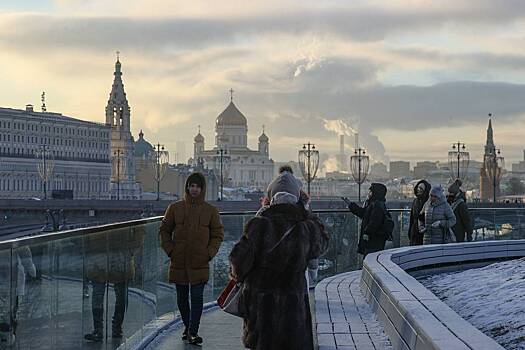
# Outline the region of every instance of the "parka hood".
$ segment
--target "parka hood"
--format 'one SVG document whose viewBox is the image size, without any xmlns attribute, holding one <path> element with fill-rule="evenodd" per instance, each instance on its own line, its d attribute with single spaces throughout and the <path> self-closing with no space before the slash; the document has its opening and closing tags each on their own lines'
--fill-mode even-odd
<svg viewBox="0 0 525 350">
<path fill-rule="evenodd" d="M 372 193 L 372 197 L 369 199 L 374 200 L 386 201 L 387 188 L 384 184 L 378 183 L 372 183 L 369 189 Z"/>
<path fill-rule="evenodd" d="M 205 198 L 206 198 L 206 180 L 203 174 L 199 172 L 193 172 L 193 173 L 189 175 L 185 183 L 185 191 L 184 200 L 189 203 L 203 203 Z M 198 197 L 194 198 L 189 194 L 189 192 L 188 188 L 191 183 L 195 183 L 196 182 L 203 185 L 202 186 L 202 187 L 200 195 Z"/>
<path fill-rule="evenodd" d="M 414 194 L 415 196 L 424 200 L 428 200 L 430 191 L 431 189 L 431 184 L 425 180 L 423 179 L 419 181 L 418 181 L 414 187 Z M 424 184 L 425 188 L 425 189 L 422 195 L 418 196 L 417 193 L 417 189 L 420 184 Z"/>
</svg>

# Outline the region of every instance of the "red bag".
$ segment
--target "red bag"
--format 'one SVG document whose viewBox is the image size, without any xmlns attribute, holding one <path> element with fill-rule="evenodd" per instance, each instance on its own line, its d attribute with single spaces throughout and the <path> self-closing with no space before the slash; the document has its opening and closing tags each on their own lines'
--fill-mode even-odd
<svg viewBox="0 0 525 350">
<path fill-rule="evenodd" d="M 240 294 L 242 283 L 236 281 L 231 279 L 226 286 L 217 299 L 217 303 L 222 310 L 235 316 L 242 317 L 239 311 L 239 302 Z"/>
</svg>

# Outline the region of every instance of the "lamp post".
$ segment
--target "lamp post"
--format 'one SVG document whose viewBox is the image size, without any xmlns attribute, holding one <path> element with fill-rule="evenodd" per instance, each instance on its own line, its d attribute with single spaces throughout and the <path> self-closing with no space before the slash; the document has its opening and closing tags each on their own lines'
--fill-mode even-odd
<svg viewBox="0 0 525 350">
<path fill-rule="evenodd" d="M 116 170 L 117 174 L 116 178 L 117 188 L 117 200 L 120 200 L 120 169 L 121 157 L 125 156 L 124 155 L 124 153 L 121 149 L 117 149 L 114 153 L 113 161 L 115 162 L 116 160 Z"/>
<path fill-rule="evenodd" d="M 365 149 L 358 146 L 354 151 L 354 155 L 350 159 L 350 166 L 351 172 L 355 182 L 358 184 L 358 201 L 361 202 L 361 186 L 364 182 L 368 174 L 369 168 L 369 157 L 366 153 Z"/>
<path fill-rule="evenodd" d="M 157 184 L 157 201 L 161 200 L 160 199 L 160 183 L 164 176 L 166 172 L 169 159 L 169 153 L 165 150 L 164 146 L 159 143 L 154 147 L 155 157 L 155 161 L 154 165 L 155 169 L 154 177 Z"/>
<path fill-rule="evenodd" d="M 309 142 L 307 144 L 303 144 L 302 150 L 299 150 L 298 155 L 299 164 L 301 172 L 304 178 L 307 183 L 308 196 L 310 196 L 310 186 L 311 182 L 315 179 L 318 169 L 319 165 L 319 152 L 314 145 Z"/>
<path fill-rule="evenodd" d="M 53 153 L 47 145 L 41 145 L 36 152 L 36 156 L 38 160 L 37 167 L 38 173 L 43 183 L 43 189 L 44 199 L 47 199 L 47 184 L 53 172 L 54 166 L 54 162 Z"/>
<path fill-rule="evenodd" d="M 448 152 L 449 169 L 451 178 L 453 180 L 465 180 L 468 175 L 468 169 L 470 157 L 469 152 L 466 151 L 466 144 L 459 142 L 452 144 L 452 150 Z"/>
<path fill-rule="evenodd" d="M 502 170 L 504 166 L 504 157 L 501 156 L 501 150 L 493 146 L 488 155 L 487 153 L 484 157 L 484 164 L 485 170 L 492 185 L 493 189 L 493 203 L 496 203 L 497 199 L 497 187 L 501 179 L 502 174 Z"/>
<path fill-rule="evenodd" d="M 219 171 L 220 177 L 220 199 L 222 202 L 223 198 L 224 173 L 226 170 L 226 168 L 229 164 L 229 160 L 228 151 L 226 150 L 221 147 L 217 149 L 216 154 L 217 154 L 215 168 Z"/>
</svg>

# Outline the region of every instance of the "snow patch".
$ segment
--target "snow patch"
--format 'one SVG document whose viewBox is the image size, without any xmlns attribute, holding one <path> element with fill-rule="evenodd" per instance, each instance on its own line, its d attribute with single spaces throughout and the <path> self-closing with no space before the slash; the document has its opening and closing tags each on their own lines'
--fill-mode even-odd
<svg viewBox="0 0 525 350">
<path fill-rule="evenodd" d="M 484 333 L 494 339 L 501 345 L 507 349 L 525 349 L 525 258 L 495 263 L 484 267 L 466 270 L 452 273 L 448 272 L 419 278 L 418 280 L 458 314 Z"/>
</svg>

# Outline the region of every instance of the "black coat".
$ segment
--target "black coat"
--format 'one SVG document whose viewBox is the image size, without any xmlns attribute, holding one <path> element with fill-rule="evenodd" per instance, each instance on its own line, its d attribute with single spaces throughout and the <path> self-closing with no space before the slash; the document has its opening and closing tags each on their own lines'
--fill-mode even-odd
<svg viewBox="0 0 525 350">
<path fill-rule="evenodd" d="M 472 220 L 469 212 L 468 207 L 464 199 L 460 193 L 453 203 L 451 205 L 452 208 L 456 217 L 456 224 L 452 228 L 453 231 L 456 237 L 456 242 L 464 242 L 466 237 L 468 242 L 472 241 L 472 232 L 473 234 Z"/>
<path fill-rule="evenodd" d="M 429 193 L 431 189 L 431 184 L 424 180 L 420 180 L 414 187 L 414 193 L 416 197 L 412 203 L 410 214 L 410 218 L 408 232 L 410 243 L 411 246 L 418 245 L 423 245 L 423 238 L 424 234 L 419 231 L 419 221 L 424 222 L 424 214 L 421 213 L 423 208 L 425 204 L 429 198 Z M 425 185 L 425 189 L 424 193 L 418 196 L 416 192 L 417 186 L 422 183 Z"/>
<path fill-rule="evenodd" d="M 384 249 L 387 238 L 386 234 L 381 230 L 385 219 L 386 206 L 384 200 L 374 200 L 372 201 L 367 201 L 364 207 L 359 207 L 357 204 L 353 203 L 349 206 L 350 211 L 355 215 L 362 219 L 361 223 L 361 227 L 358 245 L 358 253 L 365 255 L 365 256 L 370 253 L 380 251 Z M 368 235 L 368 240 L 364 240 L 364 235 Z"/>
<path fill-rule="evenodd" d="M 383 232 L 383 225 L 387 211 L 385 201 L 387 189 L 383 184 L 377 183 L 372 183 L 369 190 L 372 194 L 370 198 L 365 202 L 364 208 L 353 202 L 349 204 L 349 210 L 355 215 L 362 219 L 360 234 L 358 245 L 358 253 L 362 254 L 365 256 L 370 253 L 383 250 L 388 237 L 387 233 Z"/>
<path fill-rule="evenodd" d="M 252 219 L 246 224 L 243 235 L 230 254 L 232 277 L 237 280 L 244 281 L 240 299 L 240 310 L 244 318 L 243 341 L 245 347 L 260 350 L 309 350 L 313 348 L 311 317 L 308 295 L 306 289 L 305 271 L 309 260 L 319 257 L 328 248 L 328 237 L 320 221 L 299 206 L 291 204 L 279 204 L 270 207 L 259 216 Z M 295 224 L 295 228 L 288 235 L 271 254 L 269 250 L 274 247 L 286 231 Z"/>
</svg>

